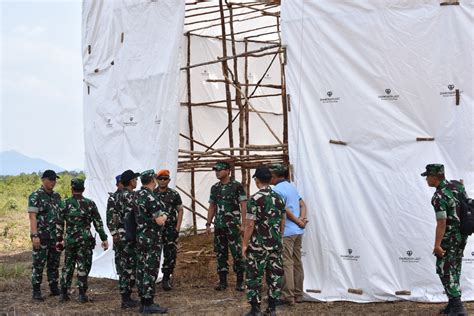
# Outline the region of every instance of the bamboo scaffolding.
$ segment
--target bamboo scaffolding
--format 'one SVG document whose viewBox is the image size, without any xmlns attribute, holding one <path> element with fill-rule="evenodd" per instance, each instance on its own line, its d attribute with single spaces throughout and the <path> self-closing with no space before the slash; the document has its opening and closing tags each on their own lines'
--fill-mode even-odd
<svg viewBox="0 0 474 316">
<path fill-rule="evenodd" d="M 280 85 L 268 84 L 239 84 L 242 86 L 247 86 L 247 85 L 251 87 L 261 87 L 277 89 L 282 89 L 282 86 Z M 228 82 L 226 80 L 216 79 L 207 79 L 206 82 L 217 83 L 224 83 Z M 235 80 L 231 81 L 235 83 Z"/>
<path fill-rule="evenodd" d="M 207 102 L 193 103 L 191 103 L 191 106 L 205 106 L 214 104 L 219 103 L 224 103 L 228 100 L 225 99 L 223 100 L 211 101 Z M 275 94 L 266 94 L 250 96 L 249 95 L 248 99 L 256 98 L 271 97 L 281 97 L 281 93 L 277 93 Z M 186 102 L 182 102 L 181 104 L 182 106 L 186 106 L 189 104 Z M 233 103 L 235 100 L 236 99 L 232 99 Z M 269 113 L 274 113 L 272 112 L 266 112 Z M 246 83 L 248 81 L 247 79 Z"/>
<path fill-rule="evenodd" d="M 189 145 L 190 147 L 190 151 L 194 151 L 193 132 L 193 123 L 192 112 L 191 99 L 192 101 L 191 94 L 191 71 L 189 67 L 186 71 L 187 81 L 188 115 L 188 120 L 189 136 L 190 140 Z M 187 65 L 189 66 L 191 61 L 191 37 L 189 31 L 187 34 Z M 194 234 L 197 234 L 196 208 L 194 199 L 191 204 L 191 208 L 193 211 L 193 228 Z M 193 170 L 191 169 L 190 179 L 191 183 L 191 195 L 195 197 L 195 175 Z M 195 159 L 191 154 L 191 162 Z"/>
</svg>

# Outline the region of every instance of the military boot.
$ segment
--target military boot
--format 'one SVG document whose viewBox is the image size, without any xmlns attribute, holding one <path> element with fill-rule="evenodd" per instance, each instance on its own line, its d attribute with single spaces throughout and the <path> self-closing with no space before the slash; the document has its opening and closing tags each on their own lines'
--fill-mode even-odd
<svg viewBox="0 0 474 316">
<path fill-rule="evenodd" d="M 86 294 L 86 290 L 82 289 L 79 290 L 79 295 L 78 299 L 80 303 L 85 303 L 89 302 L 89 299 L 87 295 Z"/>
<path fill-rule="evenodd" d="M 268 306 L 264 313 L 264 315 L 275 316 L 276 316 L 276 305 L 277 301 L 274 299 L 270 297 L 268 299 Z"/>
<path fill-rule="evenodd" d="M 142 301 L 139 311 L 142 314 L 163 314 L 167 312 L 167 308 L 166 307 L 162 307 L 157 304 L 153 304 L 153 300 L 152 298 L 150 299 L 144 299 L 140 300 Z"/>
<path fill-rule="evenodd" d="M 219 283 L 215 288 L 215 290 L 220 291 L 222 291 L 226 289 L 227 287 L 227 271 L 221 271 L 223 272 L 219 272 Z"/>
<path fill-rule="evenodd" d="M 251 305 L 251 310 L 244 316 L 262 316 L 262 313 L 260 307 L 260 303 L 254 302 L 254 301 L 250 303 Z"/>
<path fill-rule="evenodd" d="M 33 293 L 32 298 L 35 300 L 40 301 L 44 301 L 44 298 L 41 293 L 41 289 L 39 284 L 33 286 Z"/>
<path fill-rule="evenodd" d="M 238 291 L 243 291 L 245 290 L 244 281 L 244 272 L 238 272 L 237 275 L 236 285 L 235 289 Z"/>
<path fill-rule="evenodd" d="M 460 297 L 458 298 L 456 298 L 452 299 L 451 305 L 448 315 L 451 316 L 461 316 L 468 315 L 466 310 L 462 302 Z"/>
<path fill-rule="evenodd" d="M 135 307 L 139 305 L 139 302 L 131 298 L 131 293 L 129 292 L 121 295 L 122 297 L 121 307 L 122 309 L 131 308 Z"/>
<path fill-rule="evenodd" d="M 50 285 L 50 296 L 58 296 L 62 293 L 61 292 L 58 287 L 58 284 L 56 283 L 54 283 Z"/>
<path fill-rule="evenodd" d="M 164 274 L 162 281 L 162 288 L 164 291 L 168 291 L 172 290 L 171 284 L 170 281 L 170 275 L 168 274 Z"/>
<path fill-rule="evenodd" d="M 70 298 L 68 294 L 68 289 L 63 287 L 61 288 L 61 292 L 59 300 L 61 302 L 65 302 L 70 300 Z"/>
</svg>

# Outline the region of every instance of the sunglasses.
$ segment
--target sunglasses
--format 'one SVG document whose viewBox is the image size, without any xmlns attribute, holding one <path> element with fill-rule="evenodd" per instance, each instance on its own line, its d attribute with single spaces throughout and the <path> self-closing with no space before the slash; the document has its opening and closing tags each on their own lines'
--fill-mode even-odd
<svg viewBox="0 0 474 316">
<path fill-rule="evenodd" d="M 157 180 L 164 181 L 166 181 L 170 179 L 169 177 L 158 177 Z"/>
</svg>

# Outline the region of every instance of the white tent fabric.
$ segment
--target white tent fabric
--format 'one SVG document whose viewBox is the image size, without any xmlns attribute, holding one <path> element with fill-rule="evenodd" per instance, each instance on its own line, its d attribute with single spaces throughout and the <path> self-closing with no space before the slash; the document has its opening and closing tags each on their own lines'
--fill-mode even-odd
<svg viewBox="0 0 474 316">
<path fill-rule="evenodd" d="M 83 50 L 84 72 L 84 114 L 86 154 L 85 172 L 87 176 L 85 195 L 96 202 L 100 210 L 104 224 L 107 196 L 107 192 L 115 192 L 114 177 L 129 168 L 136 171 L 161 168 L 176 170 L 178 145 L 180 48 L 184 19 L 184 2 L 172 0 L 150 1 L 100 1 L 84 0 L 83 5 Z M 116 278 L 112 249 L 105 252 L 96 247 L 91 276 Z"/>
<path fill-rule="evenodd" d="M 346 300 L 362 302 L 406 299 L 431 302 L 447 300 L 435 271 L 435 258 L 431 253 L 434 242 L 435 218 L 430 202 L 434 189 L 427 187 L 425 180 L 420 174 L 429 162 L 443 163 L 449 179 L 464 179 L 469 195 L 474 196 L 474 149 L 473 22 L 474 2 L 461 0 L 461 6 L 441 6 L 434 0 L 353 1 L 339 0 L 284 0 L 282 6 L 282 33 L 284 44 L 288 45 L 287 85 L 292 102 L 289 118 L 290 139 L 289 143 L 290 159 L 295 168 L 296 183 L 309 208 L 309 223 L 304 239 L 305 289 L 320 289 L 320 294 L 311 294 L 314 298 L 327 301 Z M 464 254 L 461 285 L 464 299 L 474 300 L 474 241 L 471 236 Z M 399 296 L 394 293 L 403 290 L 412 291 L 410 296 Z M 460 105 L 455 104 L 455 89 L 460 90 Z M 348 293 L 349 288 L 362 289 L 362 295 Z M 435 137 L 434 141 L 416 141 L 417 137 Z M 346 146 L 328 143 L 330 139 L 346 142 Z"/>
</svg>

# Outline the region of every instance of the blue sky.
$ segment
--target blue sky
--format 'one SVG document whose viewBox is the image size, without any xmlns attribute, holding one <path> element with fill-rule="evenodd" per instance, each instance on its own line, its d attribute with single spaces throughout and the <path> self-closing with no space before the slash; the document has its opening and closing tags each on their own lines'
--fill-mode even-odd
<svg viewBox="0 0 474 316">
<path fill-rule="evenodd" d="M 0 80 L 1 108 L 0 151 L 15 150 L 32 157 L 41 158 L 67 169 L 82 169 L 84 164 L 84 153 L 82 101 L 83 85 L 81 46 L 81 21 L 82 1 L 10 1 L 0 0 L 1 8 L 1 76 Z"/>
</svg>

